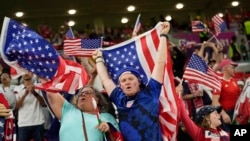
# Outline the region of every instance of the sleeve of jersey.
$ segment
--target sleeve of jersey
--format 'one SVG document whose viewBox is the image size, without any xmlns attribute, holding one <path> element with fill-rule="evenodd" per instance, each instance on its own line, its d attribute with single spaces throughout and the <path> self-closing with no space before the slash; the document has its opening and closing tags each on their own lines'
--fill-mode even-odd
<svg viewBox="0 0 250 141">
<path fill-rule="evenodd" d="M 189 117 L 185 108 L 185 106 L 183 100 L 180 100 L 180 115 L 181 113 L 180 118 L 183 124 L 186 129 L 186 130 L 190 136 L 194 139 L 198 138 L 197 137 L 201 132 L 201 128 L 196 125 L 193 120 Z"/>
</svg>

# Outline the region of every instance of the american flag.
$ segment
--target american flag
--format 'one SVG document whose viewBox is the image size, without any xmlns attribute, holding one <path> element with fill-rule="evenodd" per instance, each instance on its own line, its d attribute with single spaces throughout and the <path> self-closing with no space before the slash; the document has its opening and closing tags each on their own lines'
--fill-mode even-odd
<svg viewBox="0 0 250 141">
<path fill-rule="evenodd" d="M 227 28 L 225 21 L 218 15 L 220 14 L 216 14 L 216 15 L 212 17 L 212 21 L 214 25 L 215 31 L 215 35 L 217 36 L 223 31 Z"/>
<path fill-rule="evenodd" d="M 207 66 L 207 64 L 201 57 L 196 54 L 192 54 L 192 55 L 188 64 L 184 72 L 183 77 L 184 80 L 187 80 L 191 82 L 202 84 L 210 88 L 215 92 L 219 92 L 221 87 L 221 85 L 219 77 L 212 69 Z"/>
<path fill-rule="evenodd" d="M 74 34 L 71 27 L 69 27 L 69 28 L 65 35 L 67 37 L 65 38 L 73 39 L 74 38 Z"/>
<path fill-rule="evenodd" d="M 139 14 L 136 21 L 133 32 L 133 36 L 136 36 L 139 31 L 141 27 L 140 14 Z"/>
<path fill-rule="evenodd" d="M 206 30 L 206 26 L 205 25 L 202 21 L 196 20 L 197 21 L 193 21 L 191 22 L 192 26 L 192 32 L 202 32 Z"/>
<path fill-rule="evenodd" d="M 94 51 L 99 48 L 102 47 L 102 40 L 101 38 L 95 39 L 85 39 L 78 38 L 74 39 L 65 39 L 64 42 L 64 52 L 66 55 L 79 56 L 87 57 L 91 57 L 93 52 Z"/>
<path fill-rule="evenodd" d="M 5 117 L 0 117 L 0 141 L 11 141 L 13 140 L 14 130 L 14 123 L 13 114 L 12 116 L 6 119 Z M 4 105 L 7 108 L 9 108 L 9 106 L 8 102 L 5 97 L 3 93 L 3 91 L 4 90 L 0 89 L 0 103 Z"/>
<path fill-rule="evenodd" d="M 33 73 L 40 77 L 48 79 L 48 82 L 41 85 L 37 85 L 36 87 L 43 90 L 48 91 L 64 91 L 69 93 L 74 94 L 76 90 L 80 88 L 88 82 L 88 76 L 84 68 L 79 64 L 75 62 L 68 60 L 64 60 L 49 42 L 43 38 L 38 34 L 32 30 L 25 26 L 5 16 L 2 30 L 0 43 L 1 49 L 1 55 L 5 63 L 12 67 L 16 72 L 19 76 L 29 72 Z"/>
<path fill-rule="evenodd" d="M 160 23 L 158 23 L 155 28 L 149 31 L 129 40 L 119 44 L 103 49 L 103 55 L 109 74 L 115 82 L 116 77 L 115 73 L 122 68 L 131 67 L 136 68 L 140 72 L 141 76 L 143 82 L 147 82 L 152 72 L 156 58 L 157 50 L 159 43 L 160 27 Z M 174 77 L 172 71 L 172 66 L 171 57 L 168 51 L 167 63 L 165 70 L 163 88 L 160 97 L 160 113 L 159 117 L 162 129 L 163 137 L 164 141 L 171 140 L 175 141 L 176 139 L 178 122 L 177 121 L 177 106 L 176 97 L 177 95 L 175 91 L 174 81 Z"/>
</svg>

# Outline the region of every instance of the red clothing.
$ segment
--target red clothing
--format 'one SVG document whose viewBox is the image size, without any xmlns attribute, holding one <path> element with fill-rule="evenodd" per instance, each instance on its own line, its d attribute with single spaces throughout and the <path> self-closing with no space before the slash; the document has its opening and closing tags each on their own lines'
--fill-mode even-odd
<svg viewBox="0 0 250 141">
<path fill-rule="evenodd" d="M 236 80 L 232 78 L 229 81 L 222 79 L 221 84 L 221 90 L 220 97 L 219 101 L 221 105 L 224 110 L 233 110 L 235 108 L 236 102 L 238 98 L 239 97 L 241 92 L 239 86 L 237 84 Z"/>
<path fill-rule="evenodd" d="M 10 118 L 0 117 L 1 118 L 1 122 L 3 122 L 4 122 L 4 125 L 5 126 L 1 125 L 2 126 L 4 127 L 2 127 L 1 128 L 1 135 L 0 140 L 9 141 L 13 141 L 14 129 L 14 121 L 13 117 Z M 4 105 L 7 108 L 9 108 L 9 106 L 8 102 L 4 96 L 4 95 L 1 91 L 0 93 L 0 103 Z M 0 124 L 3 124 L 3 123 L 2 123 Z"/>
<path fill-rule="evenodd" d="M 186 129 L 187 133 L 191 136 L 194 141 L 211 141 L 217 139 L 219 140 L 217 141 L 228 141 L 230 140 L 230 136 L 229 133 L 226 132 L 220 128 L 214 129 L 205 129 L 196 125 L 190 118 L 187 113 L 184 106 L 184 104 L 181 100 L 180 105 L 180 112 L 181 116 L 180 117 L 182 122 Z"/>
</svg>

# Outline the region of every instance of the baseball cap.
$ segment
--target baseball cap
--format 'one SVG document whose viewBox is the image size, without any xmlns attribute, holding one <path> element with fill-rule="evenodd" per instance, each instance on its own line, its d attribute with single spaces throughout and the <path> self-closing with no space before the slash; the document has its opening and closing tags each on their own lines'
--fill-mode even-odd
<svg viewBox="0 0 250 141">
<path fill-rule="evenodd" d="M 219 65 L 220 70 L 221 69 L 226 66 L 228 65 L 232 65 L 236 67 L 237 65 L 238 67 L 238 64 L 229 59 L 225 59 L 221 61 Z"/>
<path fill-rule="evenodd" d="M 223 107 L 219 106 L 206 105 L 204 106 L 197 112 L 195 121 L 198 123 L 201 123 L 204 117 L 209 114 L 216 110 L 219 114 L 222 110 L 222 108 Z"/>
</svg>

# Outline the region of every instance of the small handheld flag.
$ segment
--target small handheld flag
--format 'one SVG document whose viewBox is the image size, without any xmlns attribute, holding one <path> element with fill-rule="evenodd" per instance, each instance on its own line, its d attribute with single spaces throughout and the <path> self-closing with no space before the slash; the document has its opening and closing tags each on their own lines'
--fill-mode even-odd
<svg viewBox="0 0 250 141">
<path fill-rule="evenodd" d="M 191 25 L 192 23 L 192 32 L 202 32 L 206 30 L 206 26 L 205 25 L 202 21 L 196 20 L 197 21 L 192 21 Z"/>
<path fill-rule="evenodd" d="M 67 39 L 68 38 L 71 39 L 75 38 L 74 35 L 74 34 L 71 27 L 69 25 L 69 28 L 65 35 Z"/>
<path fill-rule="evenodd" d="M 213 16 L 212 20 L 214 25 L 215 31 L 216 36 L 217 36 L 223 31 L 227 28 L 225 21 L 218 15 L 220 14 L 215 14 L 217 15 Z"/>
<path fill-rule="evenodd" d="M 132 34 L 134 34 L 131 36 L 137 36 L 137 34 L 139 31 L 141 27 L 140 16 L 140 14 L 139 14 L 136 21 L 133 32 Z"/>
<path fill-rule="evenodd" d="M 87 57 L 91 57 L 93 52 L 97 49 L 101 48 L 102 46 L 102 38 L 92 39 L 74 38 L 76 39 L 65 39 L 64 42 L 64 53 L 67 55 L 78 56 Z"/>
<path fill-rule="evenodd" d="M 92 97 L 92 103 L 95 109 L 96 116 L 99 124 L 103 123 L 102 122 L 100 116 L 99 110 L 97 106 L 96 100 Z M 104 138 L 106 141 L 106 136 L 104 132 L 103 133 Z"/>
</svg>

